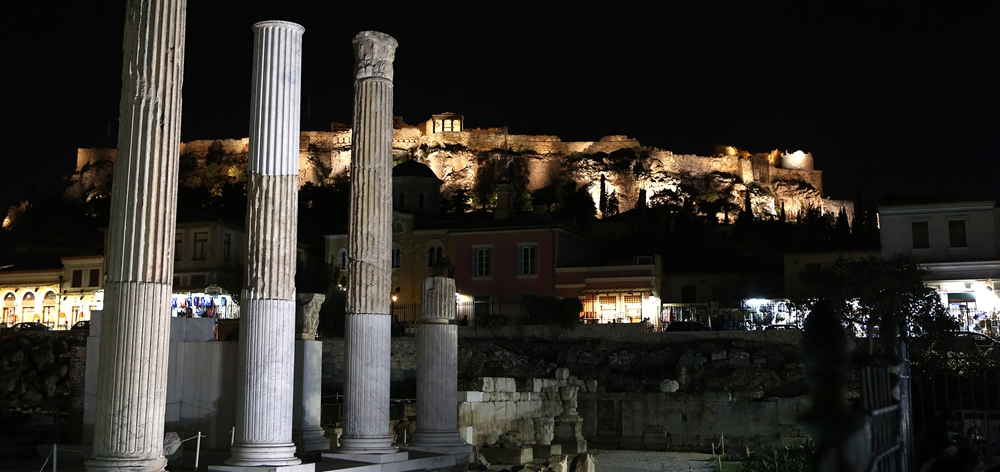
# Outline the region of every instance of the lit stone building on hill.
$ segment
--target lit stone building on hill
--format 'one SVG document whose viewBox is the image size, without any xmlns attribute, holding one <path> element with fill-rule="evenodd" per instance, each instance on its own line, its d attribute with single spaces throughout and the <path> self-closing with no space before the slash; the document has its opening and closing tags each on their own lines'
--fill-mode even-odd
<svg viewBox="0 0 1000 472">
<path fill-rule="evenodd" d="M 823 194 L 822 172 L 815 169 L 812 155 L 803 151 L 752 153 L 730 146 L 721 146 L 710 156 L 684 154 L 643 146 L 638 140 L 624 136 L 606 136 L 596 141 L 568 142 L 552 135 L 521 135 L 508 133 L 506 128 L 468 128 L 462 115 L 446 113 L 436 115 L 417 126 L 407 124 L 397 116 L 393 133 L 393 153 L 397 163 L 412 160 L 426 164 L 442 182 L 441 197 L 448 200 L 459 188 L 467 191 L 492 185 L 497 173 L 514 171 L 524 179 L 523 190 L 532 192 L 560 182 L 571 181 L 578 186 L 587 186 L 595 202 L 599 199 L 599 182 L 604 174 L 608 193 L 615 192 L 620 201 L 619 211 L 633 209 L 643 197 L 650 206 L 672 193 L 683 193 L 683 189 L 697 187 L 699 192 L 716 192 L 722 200 L 742 206 L 746 192 L 750 191 L 753 213 L 761 218 L 776 217 L 783 207 L 789 216 L 811 208 L 835 215 L 842 208 L 853 218 L 853 202 L 827 198 Z M 204 186 L 215 192 L 225 184 L 245 180 L 248 139 L 237 139 L 199 140 L 181 143 L 181 183 L 188 186 Z M 301 131 L 299 152 L 299 184 L 326 182 L 348 176 L 352 132 L 348 127 L 334 122 L 330 131 Z M 114 160 L 114 151 L 105 149 L 79 149 L 77 167 L 65 196 L 74 199 L 89 199 L 110 189 L 109 163 Z M 480 205 L 490 207 L 494 202 L 481 200 Z"/>
</svg>

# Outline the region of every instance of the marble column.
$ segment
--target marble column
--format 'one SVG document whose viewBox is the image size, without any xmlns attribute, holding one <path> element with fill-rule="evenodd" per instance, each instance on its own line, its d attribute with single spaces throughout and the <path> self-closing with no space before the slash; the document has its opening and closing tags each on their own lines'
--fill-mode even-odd
<svg viewBox="0 0 1000 472">
<path fill-rule="evenodd" d="M 392 454 L 397 451 L 392 445 L 389 414 L 390 359 L 391 231 L 392 202 L 391 193 L 392 146 L 393 62 L 397 42 L 390 36 L 379 32 L 367 31 L 358 34 L 353 41 L 355 52 L 355 99 L 350 172 L 352 181 L 349 224 L 347 316 L 345 322 L 345 394 L 343 431 L 338 452 L 342 454 Z"/>
<path fill-rule="evenodd" d="M 417 429 L 409 446 L 459 446 L 464 445 L 459 436 L 457 422 L 457 326 L 453 324 L 456 308 L 454 279 L 442 277 L 429 277 L 422 280 L 422 308 L 416 332 L 417 354 Z"/>
<path fill-rule="evenodd" d="M 163 447 L 170 313 L 177 195 L 186 0 L 129 0 L 126 13 L 119 134 L 112 193 L 111 216 L 107 233 L 107 267 L 98 372 L 97 400 L 92 460 L 85 462 L 88 471 L 162 470 L 166 464 Z"/>
<path fill-rule="evenodd" d="M 254 25 L 254 60 L 247 188 L 248 193 L 246 270 L 241 305 L 235 443 L 226 464 L 232 466 L 287 466 L 300 464 L 292 438 L 295 346 L 295 294 L 296 234 L 301 73 L 301 51 L 303 28 L 297 24 L 281 21 L 265 21 Z"/>
</svg>

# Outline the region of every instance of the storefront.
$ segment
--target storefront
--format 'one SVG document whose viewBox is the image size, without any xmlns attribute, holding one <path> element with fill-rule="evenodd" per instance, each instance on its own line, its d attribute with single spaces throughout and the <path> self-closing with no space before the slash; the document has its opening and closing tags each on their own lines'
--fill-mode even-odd
<svg viewBox="0 0 1000 472">
<path fill-rule="evenodd" d="M 233 319 L 239 318 L 239 306 L 234 301 L 231 296 L 215 285 L 211 285 L 202 292 L 185 292 L 172 294 L 171 301 L 172 317 L 187 317 Z"/>
</svg>

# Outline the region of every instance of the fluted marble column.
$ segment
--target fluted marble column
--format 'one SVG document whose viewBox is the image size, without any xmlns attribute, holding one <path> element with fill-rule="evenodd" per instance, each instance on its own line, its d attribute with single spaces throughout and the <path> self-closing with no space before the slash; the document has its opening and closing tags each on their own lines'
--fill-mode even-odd
<svg viewBox="0 0 1000 472">
<path fill-rule="evenodd" d="M 391 273 L 390 265 L 392 200 L 391 196 L 393 71 L 392 63 L 397 42 L 390 36 L 380 32 L 369 31 L 359 33 L 353 40 L 356 55 L 354 120 L 352 133 L 351 186 L 348 261 L 349 282 L 345 328 L 345 396 L 343 433 L 339 452 L 349 454 L 388 454 L 397 451 L 392 445 L 389 414 L 390 358 L 390 317 Z"/>
<path fill-rule="evenodd" d="M 422 280 L 422 308 L 417 328 L 417 428 L 410 446 L 460 446 L 464 444 L 459 436 L 457 422 L 457 326 L 451 323 L 455 317 L 455 279 L 441 277 L 429 277 Z"/>
<path fill-rule="evenodd" d="M 175 232 L 186 0 L 130 0 L 127 5 L 118 145 L 112 191 L 111 214 L 108 231 L 107 268 L 99 361 L 97 402 L 92 459 L 85 463 L 89 471 L 162 470 L 166 464 L 163 447 L 173 255 Z"/>
<path fill-rule="evenodd" d="M 242 294 L 241 331 L 239 340 L 238 389 L 235 442 L 226 464 L 234 466 L 283 466 L 299 464 L 292 438 L 294 359 L 296 230 L 300 107 L 302 26 L 290 22 L 268 21 L 255 24 L 254 63 L 248 170 L 248 187 L 246 272 Z"/>
</svg>

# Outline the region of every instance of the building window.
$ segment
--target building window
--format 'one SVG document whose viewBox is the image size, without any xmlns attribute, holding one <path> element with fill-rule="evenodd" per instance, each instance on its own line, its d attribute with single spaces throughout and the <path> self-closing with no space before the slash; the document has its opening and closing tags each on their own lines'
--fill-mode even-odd
<svg viewBox="0 0 1000 472">
<path fill-rule="evenodd" d="M 176 288 L 181 287 L 181 277 L 179 276 L 173 276 L 172 283 L 173 288 Z"/>
<path fill-rule="evenodd" d="M 340 270 L 347 270 L 348 261 L 347 248 L 341 248 L 338 252 L 338 264 Z"/>
<path fill-rule="evenodd" d="M 72 271 L 71 288 L 81 288 L 83 285 L 82 279 L 83 277 L 83 269 L 76 269 Z"/>
<path fill-rule="evenodd" d="M 518 275 L 538 275 L 538 252 L 537 245 L 518 245 Z"/>
<path fill-rule="evenodd" d="M 96 268 L 89 269 L 88 287 L 98 287 L 100 284 L 100 269 Z"/>
<path fill-rule="evenodd" d="M 492 277 L 492 248 L 488 247 L 480 247 L 476 248 L 473 248 L 473 270 L 472 272 L 474 277 Z"/>
<path fill-rule="evenodd" d="M 183 233 L 179 232 L 175 234 L 174 261 L 181 261 L 182 259 L 183 235 Z"/>
<path fill-rule="evenodd" d="M 394 242 L 391 254 L 391 267 L 395 269 L 401 267 L 401 248 Z"/>
<path fill-rule="evenodd" d="M 685 285 L 681 287 L 681 303 L 695 303 L 697 300 L 697 289 L 696 285 Z"/>
<path fill-rule="evenodd" d="M 965 220 L 948 220 L 949 234 L 950 247 L 967 247 L 966 223 Z"/>
<path fill-rule="evenodd" d="M 191 287 L 202 288 L 207 286 L 206 275 L 203 274 L 199 275 L 190 275 Z"/>
<path fill-rule="evenodd" d="M 434 267 L 442 260 L 443 256 L 443 247 L 439 246 L 428 248 L 428 267 Z"/>
<path fill-rule="evenodd" d="M 405 193 L 399 193 L 398 196 L 398 209 L 400 210 L 404 210 L 405 198 Z"/>
<path fill-rule="evenodd" d="M 916 249 L 923 248 L 930 248 L 929 239 L 929 233 L 928 222 L 924 221 L 911 223 L 912 243 L 912 248 Z"/>
<path fill-rule="evenodd" d="M 223 238 L 223 260 L 228 263 L 231 259 L 231 244 L 232 234 L 226 233 Z"/>
<path fill-rule="evenodd" d="M 193 260 L 205 260 L 207 251 L 208 233 L 206 232 L 195 232 L 194 235 Z"/>
</svg>

